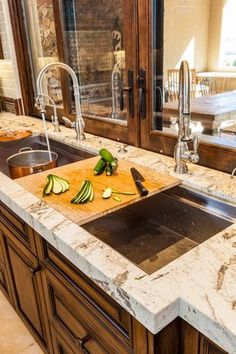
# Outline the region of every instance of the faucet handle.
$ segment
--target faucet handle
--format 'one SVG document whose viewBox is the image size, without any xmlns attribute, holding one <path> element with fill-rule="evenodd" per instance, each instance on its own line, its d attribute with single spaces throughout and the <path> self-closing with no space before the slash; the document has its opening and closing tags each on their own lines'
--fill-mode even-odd
<svg viewBox="0 0 236 354">
<path fill-rule="evenodd" d="M 193 150 L 189 152 L 189 156 L 188 158 L 190 162 L 194 163 L 198 163 L 199 159 L 198 150 L 199 143 L 199 139 L 198 136 L 194 136 L 193 141 Z"/>
<path fill-rule="evenodd" d="M 66 117 L 62 116 L 62 119 L 65 124 L 65 126 L 71 128 L 75 128 L 75 122 L 71 122 L 70 119 L 69 119 Z"/>
</svg>

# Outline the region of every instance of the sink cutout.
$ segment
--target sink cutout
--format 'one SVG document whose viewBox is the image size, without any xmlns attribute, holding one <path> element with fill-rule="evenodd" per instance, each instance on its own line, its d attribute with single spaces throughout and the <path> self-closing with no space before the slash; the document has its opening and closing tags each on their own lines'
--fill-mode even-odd
<svg viewBox="0 0 236 354">
<path fill-rule="evenodd" d="M 175 187 L 166 192 L 161 193 L 118 211 L 105 216 L 81 226 L 99 239 L 107 244 L 131 261 L 147 273 L 151 274 L 184 254 L 232 224 L 230 220 L 211 213 L 206 209 L 206 205 L 209 207 L 214 199 L 187 191 L 180 187 Z M 217 205 L 219 209 L 224 208 L 225 204 L 217 201 Z M 236 208 L 232 207 L 231 214 L 236 218 Z M 193 204 L 193 197 L 197 200 L 198 204 Z"/>
<path fill-rule="evenodd" d="M 16 153 L 18 153 L 21 148 L 26 147 L 30 147 L 35 150 L 47 150 L 46 140 L 43 135 L 35 135 L 30 137 L 23 140 L 0 143 L 0 171 L 9 176 L 9 171 L 8 166 L 6 161 L 8 157 Z M 61 142 L 53 140 L 54 139 L 49 139 L 51 148 L 51 150 L 57 153 L 58 157 L 57 166 L 61 166 L 78 161 L 95 156 L 95 154 L 90 153 L 81 149 L 71 147 Z"/>
</svg>

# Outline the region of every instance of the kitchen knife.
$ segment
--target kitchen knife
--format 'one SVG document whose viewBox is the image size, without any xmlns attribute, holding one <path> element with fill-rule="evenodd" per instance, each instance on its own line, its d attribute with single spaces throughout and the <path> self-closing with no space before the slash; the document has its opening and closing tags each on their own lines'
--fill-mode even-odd
<svg viewBox="0 0 236 354">
<path fill-rule="evenodd" d="M 132 167 L 130 170 L 134 181 L 137 189 L 140 195 L 140 196 L 144 196 L 148 195 L 149 191 L 143 186 L 142 182 L 146 180 L 143 177 L 136 168 Z"/>
</svg>

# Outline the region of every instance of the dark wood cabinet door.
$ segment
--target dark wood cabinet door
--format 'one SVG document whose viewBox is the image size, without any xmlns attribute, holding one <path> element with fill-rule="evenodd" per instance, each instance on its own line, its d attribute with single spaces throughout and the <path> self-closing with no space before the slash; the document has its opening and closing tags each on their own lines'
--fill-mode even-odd
<svg viewBox="0 0 236 354">
<path fill-rule="evenodd" d="M 227 354 L 223 349 L 219 348 L 216 344 L 212 343 L 209 339 L 202 335 L 200 335 L 200 341 L 199 350 L 199 354 Z"/>
<path fill-rule="evenodd" d="M 53 346 L 53 353 L 56 354 L 74 354 L 79 353 L 77 354 L 83 353 L 79 350 L 78 349 L 76 353 L 72 348 L 58 332 L 52 327 L 51 330 Z"/>
<path fill-rule="evenodd" d="M 7 245 L 11 275 L 14 301 L 16 310 L 24 321 L 30 330 L 36 335 L 39 342 L 43 348 L 47 347 L 48 337 L 49 336 L 48 331 L 45 326 L 46 321 L 46 311 L 43 302 L 43 295 L 41 281 L 41 275 L 38 273 L 39 267 L 38 259 L 34 256 L 24 247 L 18 248 L 19 245 L 15 245 L 10 239 L 7 239 Z"/>
<path fill-rule="evenodd" d="M 1 232 L 1 226 L 0 229 L 0 288 L 1 290 L 10 302 L 13 304 L 13 301 L 11 289 L 9 278 L 9 266 L 7 258 L 6 246 L 6 242 L 4 236 Z"/>
</svg>

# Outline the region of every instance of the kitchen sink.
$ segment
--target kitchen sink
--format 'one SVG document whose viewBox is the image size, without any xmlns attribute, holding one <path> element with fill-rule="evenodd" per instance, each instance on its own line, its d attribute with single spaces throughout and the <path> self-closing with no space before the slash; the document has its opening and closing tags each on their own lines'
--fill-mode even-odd
<svg viewBox="0 0 236 354">
<path fill-rule="evenodd" d="M 9 172 L 7 162 L 6 163 L 7 158 L 14 154 L 19 152 L 20 148 L 29 147 L 36 150 L 47 150 L 47 148 L 45 136 L 41 135 L 33 135 L 31 137 L 17 141 L 15 141 L 0 143 L 0 171 L 9 176 Z M 90 153 L 81 149 L 71 147 L 61 142 L 50 139 L 50 144 L 51 150 L 58 154 L 58 158 L 57 165 L 60 166 L 75 162 L 81 160 L 95 156 L 95 154 Z"/>
<path fill-rule="evenodd" d="M 109 245 L 138 266 L 147 273 L 150 274 L 158 270 L 229 226 L 235 221 L 236 215 L 236 207 L 224 203 L 215 199 L 178 186 L 129 206 L 119 211 L 109 214 L 81 226 L 96 237 Z"/>
</svg>

